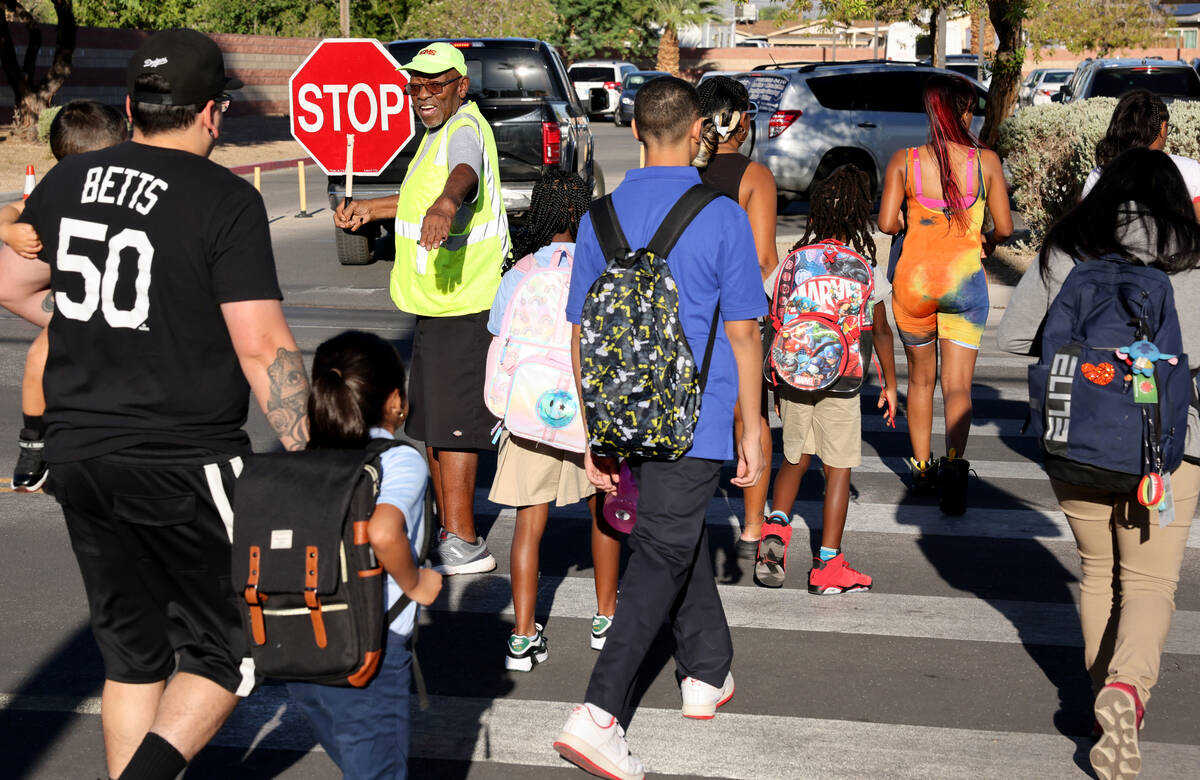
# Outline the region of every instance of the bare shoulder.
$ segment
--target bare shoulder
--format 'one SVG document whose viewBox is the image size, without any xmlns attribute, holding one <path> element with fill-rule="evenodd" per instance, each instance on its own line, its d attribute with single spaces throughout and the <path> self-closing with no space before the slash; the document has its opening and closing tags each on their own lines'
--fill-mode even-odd
<svg viewBox="0 0 1200 780">
<path fill-rule="evenodd" d="M 983 149 L 980 155 L 981 164 L 987 169 L 997 173 L 1002 173 L 1002 163 L 997 153 L 991 150 Z"/>
<path fill-rule="evenodd" d="M 908 153 L 908 148 L 901 148 L 896 151 L 889 160 L 888 167 L 888 171 L 901 168 L 905 165 L 906 157 Z"/>
<path fill-rule="evenodd" d="M 775 187 L 775 179 L 770 169 L 761 163 L 756 161 L 751 161 L 746 169 L 745 176 L 753 185 L 757 186 L 761 185 L 766 186 Z"/>
</svg>

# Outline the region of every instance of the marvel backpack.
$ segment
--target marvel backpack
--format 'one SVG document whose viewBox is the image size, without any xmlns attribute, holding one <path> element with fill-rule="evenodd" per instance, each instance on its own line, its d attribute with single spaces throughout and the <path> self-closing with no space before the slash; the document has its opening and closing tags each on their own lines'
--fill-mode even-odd
<svg viewBox="0 0 1200 780">
<path fill-rule="evenodd" d="M 690 449 L 719 321 L 719 307 L 714 312 L 702 364 L 698 369 L 680 322 L 678 288 L 665 259 L 694 217 L 722 193 L 706 185 L 696 184 L 672 207 L 646 247 L 632 251 L 621 227 L 609 195 L 597 201 L 590 210 L 593 226 L 608 266 L 590 288 L 584 301 L 581 322 L 581 360 L 582 398 L 587 416 L 587 429 L 592 453 L 617 457 L 676 459 Z"/>
<path fill-rule="evenodd" d="M 274 679 L 356 687 L 365 687 L 378 671 L 388 627 L 411 601 L 404 595 L 385 612 L 384 572 L 370 545 L 367 530 L 380 491 L 381 454 L 393 446 L 412 446 L 387 439 L 375 439 L 363 450 L 322 449 L 246 456 L 235 490 L 232 550 L 232 582 L 242 602 L 242 617 L 257 672 Z M 427 544 L 434 523 L 432 490 L 426 490 L 424 530 Z"/>
<path fill-rule="evenodd" d="M 585 451 L 586 439 L 573 372 L 570 348 L 571 324 L 566 320 L 565 311 L 573 259 L 564 247 L 556 250 L 549 266 L 538 267 L 532 254 L 515 263 L 514 269 L 525 273 L 507 304 L 499 335 L 494 337 L 487 358 L 484 396 L 488 409 L 501 420 L 493 431 L 497 437 L 502 426 L 514 436 L 577 453 Z"/>
<path fill-rule="evenodd" d="M 1178 467 L 1182 458 L 1192 386 L 1169 278 L 1161 270 L 1114 258 L 1076 263 L 1050 306 L 1042 326 L 1040 359 L 1028 369 L 1031 428 L 1041 443 L 1048 475 L 1067 483 L 1123 492 L 1132 491 L 1144 482 L 1152 488 L 1143 498 L 1144 505 L 1159 504 L 1163 476 Z"/>
<path fill-rule="evenodd" d="M 778 379 L 799 390 L 852 396 L 862 387 L 872 355 L 872 313 L 869 305 L 874 292 L 874 270 L 867 260 L 840 242 L 833 239 L 795 249 L 780 263 L 770 310 L 769 344 L 765 356 L 767 378 L 773 382 Z"/>
</svg>

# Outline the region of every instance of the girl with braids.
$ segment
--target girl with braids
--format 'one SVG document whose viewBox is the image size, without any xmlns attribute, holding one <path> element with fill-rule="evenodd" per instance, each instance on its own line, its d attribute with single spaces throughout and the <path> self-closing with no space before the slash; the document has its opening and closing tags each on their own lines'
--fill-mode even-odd
<svg viewBox="0 0 1200 780">
<path fill-rule="evenodd" d="M 879 217 L 879 229 L 892 235 L 907 230 L 893 280 L 893 313 L 909 365 L 907 412 L 913 456 L 909 460 L 914 488 L 920 491 L 940 490 L 942 512 L 957 516 L 965 511 L 968 464 L 964 457 L 972 415 L 971 389 L 976 357 L 989 311 L 987 281 L 980 259 L 1013 232 L 1006 185 L 998 156 L 985 148 L 969 127 L 977 99 L 974 87 L 963 77 L 936 74 L 925 83 L 924 102 L 931 132 L 927 145 L 899 150 L 888 164 Z M 947 456 L 935 467 L 931 452 L 933 391 L 938 377 L 939 351 L 945 416 Z M 989 211 L 995 228 L 986 236 L 982 233 L 985 211 Z"/>
<path fill-rule="evenodd" d="M 586 499 L 591 517 L 591 538 L 597 605 L 591 628 L 591 647 L 602 649 L 615 612 L 621 536 L 602 519 L 600 498 L 585 471 L 584 456 L 506 434 L 501 440 L 489 501 L 517 508 L 510 562 L 515 624 L 507 643 L 506 669 L 526 672 L 547 659 L 548 644 L 541 627 L 535 620 L 540 544 L 548 518 L 551 501 L 561 507 Z M 548 267 L 564 249 L 563 260 L 570 263 L 580 220 L 590 207 L 590 190 L 579 175 L 549 169 L 534 188 L 525 226 L 514 240 L 517 261 L 531 254 L 536 267 Z M 499 336 L 509 303 L 526 271 L 524 262 L 504 273 L 490 314 L 488 331 Z"/>
<path fill-rule="evenodd" d="M 1132 90 L 1122 96 L 1114 110 L 1105 137 L 1097 143 L 1096 151 L 1097 167 L 1091 171 L 1083 187 L 1082 196 L 1086 196 L 1095 185 L 1105 167 L 1121 154 L 1133 148 L 1147 148 L 1158 151 L 1164 151 L 1169 130 L 1169 110 L 1159 96 L 1147 90 Z M 1200 162 L 1176 155 L 1168 155 L 1183 178 L 1196 215 L 1200 220 Z"/>
<path fill-rule="evenodd" d="M 755 572 L 758 583 L 768 587 L 782 587 L 786 573 L 786 553 L 790 538 L 791 511 L 813 455 L 821 458 L 826 485 L 822 517 L 821 546 L 809 572 L 808 591 L 819 596 L 870 590 L 873 579 L 849 566 L 841 548 L 849 501 L 851 469 L 861 463 L 862 430 L 860 400 L 857 394 L 849 397 L 804 393 L 781 382 L 777 386 L 778 410 L 783 423 L 784 460 L 776 477 L 771 512 L 763 525 L 763 542 Z M 839 167 L 812 189 L 808 230 L 793 250 L 832 238 L 852 247 L 874 265 L 876 252 L 872 231 L 872 194 L 867 173 L 851 165 Z M 880 280 L 864 310 L 864 325 L 872 325 L 873 344 L 881 369 L 883 385 L 877 407 L 883 409 L 886 423 L 893 427 L 897 402 L 893 340 L 883 299 L 888 293 L 885 280 Z"/>
<path fill-rule="evenodd" d="M 700 150 L 693 163 L 700 171 L 702 181 L 726 194 L 748 213 L 763 279 L 771 276 L 778 264 L 776 243 L 777 191 L 774 178 L 769 169 L 738 152 L 748 136 L 752 115 L 747 88 L 735 79 L 719 76 L 706 81 L 698 87 L 703 123 Z M 744 490 L 745 525 L 737 544 L 738 557 L 749 560 L 755 559 L 765 510 L 769 479 L 762 479 L 753 487 Z M 764 385 L 760 437 L 765 464 L 770 463 L 773 449 L 767 413 L 766 391 Z M 743 425 L 739 408 L 735 405 L 735 441 L 740 441 Z"/>
</svg>

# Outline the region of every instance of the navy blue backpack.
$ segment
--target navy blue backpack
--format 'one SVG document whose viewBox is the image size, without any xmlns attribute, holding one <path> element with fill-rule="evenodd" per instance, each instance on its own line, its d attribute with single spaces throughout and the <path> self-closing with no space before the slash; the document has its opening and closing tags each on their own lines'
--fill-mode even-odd
<svg viewBox="0 0 1200 780">
<path fill-rule="evenodd" d="M 1042 326 L 1040 360 L 1029 368 L 1030 422 L 1044 452 L 1047 475 L 1071 484 L 1125 492 L 1136 490 L 1144 474 L 1167 474 L 1178 467 L 1182 459 L 1192 387 L 1170 280 L 1161 270 L 1115 258 L 1076 263 L 1050 307 Z M 1138 359 L 1139 349 L 1118 356 L 1117 352 L 1144 339 L 1160 352 L 1177 360 Z"/>
</svg>

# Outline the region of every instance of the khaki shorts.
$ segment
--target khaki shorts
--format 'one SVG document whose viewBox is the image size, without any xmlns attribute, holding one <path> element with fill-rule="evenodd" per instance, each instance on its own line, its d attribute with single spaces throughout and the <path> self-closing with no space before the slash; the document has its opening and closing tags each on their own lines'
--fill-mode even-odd
<svg viewBox="0 0 1200 780">
<path fill-rule="evenodd" d="M 818 456 L 824 465 L 833 468 L 853 468 L 861 465 L 861 444 L 862 436 L 860 399 L 857 395 L 850 397 L 818 396 L 814 397 L 788 393 L 780 388 L 780 415 L 783 423 L 782 436 L 785 459 L 791 463 L 798 463 L 805 454 Z"/>
<path fill-rule="evenodd" d="M 594 494 L 596 489 L 587 477 L 583 462 L 583 455 L 556 449 L 547 445 L 509 436 L 506 432 L 500 443 L 496 473 L 489 497 L 490 502 L 507 506 L 520 507 L 555 502 L 556 506 L 564 506 L 576 503 Z"/>
</svg>

